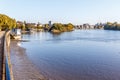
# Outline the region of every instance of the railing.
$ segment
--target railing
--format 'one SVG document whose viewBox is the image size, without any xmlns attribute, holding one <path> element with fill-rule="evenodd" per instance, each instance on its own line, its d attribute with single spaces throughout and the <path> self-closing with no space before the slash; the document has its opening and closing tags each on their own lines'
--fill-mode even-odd
<svg viewBox="0 0 120 80">
<path fill-rule="evenodd" d="M 3 71 L 2 80 L 14 80 L 13 75 L 11 62 L 10 57 L 10 31 L 6 31 L 5 35 L 4 36 L 4 42 L 3 40 L 4 46 L 3 44 L 4 48 L 3 55 L 4 53 L 3 58 L 3 68 L 2 66 L 3 70 L 2 73 Z"/>
</svg>

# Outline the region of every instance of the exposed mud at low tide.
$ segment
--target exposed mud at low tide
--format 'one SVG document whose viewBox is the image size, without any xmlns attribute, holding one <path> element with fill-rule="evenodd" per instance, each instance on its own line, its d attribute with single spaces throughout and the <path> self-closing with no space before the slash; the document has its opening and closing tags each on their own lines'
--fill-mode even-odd
<svg viewBox="0 0 120 80">
<path fill-rule="evenodd" d="M 47 80 L 32 63 L 28 58 L 25 51 L 27 51 L 25 49 L 17 45 L 17 41 L 11 41 L 11 60 L 13 72 L 14 78 L 14 80 Z"/>
</svg>

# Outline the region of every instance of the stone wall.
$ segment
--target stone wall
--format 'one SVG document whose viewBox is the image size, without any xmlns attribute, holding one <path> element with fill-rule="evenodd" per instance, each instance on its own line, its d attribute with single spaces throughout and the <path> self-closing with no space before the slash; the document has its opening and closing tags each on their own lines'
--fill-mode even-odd
<svg viewBox="0 0 120 80">
<path fill-rule="evenodd" d="M 0 31 L 0 80 L 2 80 L 2 76 L 3 68 L 2 70 L 3 64 L 2 66 L 3 60 L 3 55 L 4 49 L 3 44 L 4 46 L 4 39 L 3 41 L 4 37 L 4 33 L 6 32 Z"/>
<path fill-rule="evenodd" d="M 3 73 L 2 80 L 14 80 L 13 75 L 11 62 L 10 57 L 10 31 L 7 31 L 4 36 L 4 43 L 3 41 L 4 45 L 3 44 L 4 48 L 3 46 L 4 50 L 3 55 L 4 53 L 3 58 Z"/>
</svg>

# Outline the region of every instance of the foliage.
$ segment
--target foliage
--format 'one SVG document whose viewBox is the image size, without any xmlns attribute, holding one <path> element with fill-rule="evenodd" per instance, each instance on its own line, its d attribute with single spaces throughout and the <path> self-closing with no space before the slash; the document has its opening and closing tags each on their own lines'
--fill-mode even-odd
<svg viewBox="0 0 120 80">
<path fill-rule="evenodd" d="M 16 27 L 16 20 L 9 17 L 9 16 L 2 14 L 0 14 L 0 27 L 2 30 L 11 29 Z"/>
<path fill-rule="evenodd" d="M 49 30 L 50 26 L 49 28 L 49 24 L 44 24 L 44 30 Z"/>
<path fill-rule="evenodd" d="M 73 24 L 70 23 L 66 24 L 58 23 L 54 23 L 52 26 L 50 31 L 54 31 L 63 32 L 68 31 L 72 31 L 74 27 Z"/>
<path fill-rule="evenodd" d="M 44 29 L 44 28 L 40 23 L 39 21 L 36 28 L 37 29 Z"/>
<path fill-rule="evenodd" d="M 44 29 L 44 27 L 42 26 L 37 26 L 37 29 Z"/>
<path fill-rule="evenodd" d="M 120 30 L 120 24 L 116 23 L 118 22 L 110 23 L 112 22 L 107 22 L 105 26 L 104 27 L 105 30 Z"/>
<path fill-rule="evenodd" d="M 26 30 L 25 24 L 24 24 L 21 26 L 22 30 Z"/>
</svg>

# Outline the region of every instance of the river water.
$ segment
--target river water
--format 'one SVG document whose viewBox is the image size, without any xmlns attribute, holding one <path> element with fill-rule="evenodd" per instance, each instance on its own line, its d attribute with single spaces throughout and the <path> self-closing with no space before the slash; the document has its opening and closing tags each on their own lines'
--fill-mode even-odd
<svg viewBox="0 0 120 80">
<path fill-rule="evenodd" d="M 120 80 L 120 31 L 97 30 L 96 30 L 76 30 L 72 32 L 67 32 L 59 34 L 53 34 L 46 32 L 34 32 L 36 33 L 22 35 L 22 39 L 25 40 L 29 40 L 29 42 L 23 42 L 19 43 L 21 44 L 20 46 L 26 49 L 26 54 L 27 56 L 32 62 L 42 73 L 42 74 L 50 80 Z"/>
</svg>

